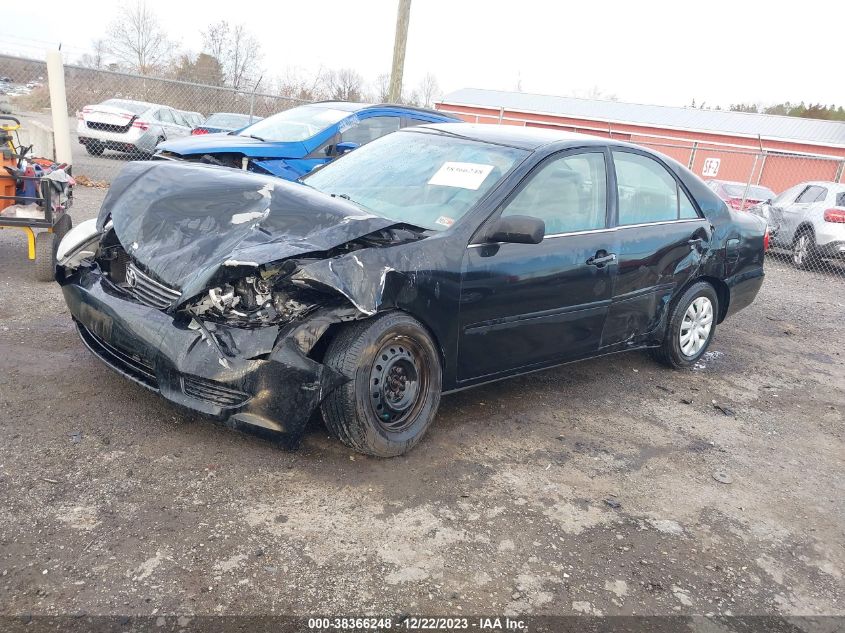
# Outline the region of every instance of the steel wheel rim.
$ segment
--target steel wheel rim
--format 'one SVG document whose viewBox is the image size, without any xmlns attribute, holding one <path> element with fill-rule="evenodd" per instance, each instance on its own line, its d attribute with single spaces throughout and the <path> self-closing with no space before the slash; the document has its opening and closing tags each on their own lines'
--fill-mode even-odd
<svg viewBox="0 0 845 633">
<path fill-rule="evenodd" d="M 686 357 L 694 357 L 701 351 L 709 339 L 713 323 L 713 305 L 710 299 L 702 296 L 697 298 L 688 306 L 681 323 L 679 335 L 679 343 L 681 351 Z"/>
<path fill-rule="evenodd" d="M 808 240 L 805 234 L 798 237 L 793 248 L 793 260 L 795 264 L 799 265 L 803 264 L 807 254 L 808 248 Z"/>
<path fill-rule="evenodd" d="M 428 364 L 425 360 L 425 355 L 419 345 L 409 337 L 397 336 L 383 344 L 374 358 L 369 377 L 369 399 L 372 411 L 380 426 L 387 431 L 392 432 L 402 431 L 412 424 L 423 403 L 428 382 L 427 373 Z"/>
</svg>

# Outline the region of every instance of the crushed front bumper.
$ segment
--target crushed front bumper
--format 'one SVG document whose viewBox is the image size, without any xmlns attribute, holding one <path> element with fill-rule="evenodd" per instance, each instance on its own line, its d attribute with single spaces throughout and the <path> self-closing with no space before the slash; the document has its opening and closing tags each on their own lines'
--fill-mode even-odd
<svg viewBox="0 0 845 633">
<path fill-rule="evenodd" d="M 205 331 L 191 324 L 189 319 L 171 315 L 133 300 L 116 287 L 95 267 L 81 269 L 68 277 L 59 276 L 64 296 L 83 342 L 101 361 L 124 376 L 182 406 L 220 420 L 260 426 L 298 439 L 311 415 L 330 391 L 346 381 L 344 377 L 306 355 L 331 323 L 344 319 L 334 310 L 317 311 L 301 322 L 248 329 L 205 322 Z"/>
</svg>

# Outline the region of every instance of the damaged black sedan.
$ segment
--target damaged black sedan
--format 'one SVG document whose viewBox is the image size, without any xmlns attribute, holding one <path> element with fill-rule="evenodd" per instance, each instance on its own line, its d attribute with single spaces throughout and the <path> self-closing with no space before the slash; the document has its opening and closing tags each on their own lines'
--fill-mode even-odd
<svg viewBox="0 0 845 633">
<path fill-rule="evenodd" d="M 418 442 L 435 416 L 442 393 L 572 361 L 627 350 L 651 348 L 656 359 L 675 368 L 692 365 L 707 350 L 719 322 L 752 302 L 763 280 L 765 224 L 753 215 L 731 211 L 701 180 L 671 159 L 635 146 L 573 134 L 498 126 L 443 124 L 409 129 L 380 138 L 318 171 L 298 184 L 224 167 L 158 162 L 130 163 L 112 185 L 98 218 L 78 226 L 61 242 L 57 277 L 83 342 L 102 361 L 125 376 L 183 406 L 235 424 L 255 425 L 297 438 L 318 408 L 329 430 L 350 447 L 378 456 L 400 455 Z"/>
</svg>

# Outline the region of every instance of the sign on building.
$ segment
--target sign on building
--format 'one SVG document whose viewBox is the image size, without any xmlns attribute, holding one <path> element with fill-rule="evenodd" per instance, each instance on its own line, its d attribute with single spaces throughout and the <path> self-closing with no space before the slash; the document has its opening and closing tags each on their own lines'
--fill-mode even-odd
<svg viewBox="0 0 845 633">
<path fill-rule="evenodd" d="M 720 158 L 706 158 L 703 165 L 702 174 L 705 177 L 716 177 L 718 173 L 720 164 Z"/>
</svg>

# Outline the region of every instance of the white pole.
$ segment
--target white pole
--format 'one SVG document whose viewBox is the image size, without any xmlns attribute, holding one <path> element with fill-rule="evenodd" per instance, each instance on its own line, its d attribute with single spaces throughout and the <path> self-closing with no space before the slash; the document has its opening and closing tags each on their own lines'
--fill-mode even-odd
<svg viewBox="0 0 845 633">
<path fill-rule="evenodd" d="M 47 54 L 47 67 L 55 150 L 55 158 L 58 163 L 72 164 L 71 146 L 63 63 L 60 50 L 49 50 Z"/>
</svg>

